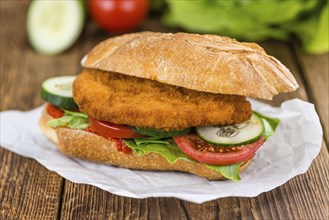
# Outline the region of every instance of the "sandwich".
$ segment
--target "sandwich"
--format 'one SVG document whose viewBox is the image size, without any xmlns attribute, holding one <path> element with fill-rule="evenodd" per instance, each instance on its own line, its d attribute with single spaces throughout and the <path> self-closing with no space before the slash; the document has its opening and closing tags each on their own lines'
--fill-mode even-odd
<svg viewBox="0 0 329 220">
<path fill-rule="evenodd" d="M 236 181 L 240 179 L 240 175 L 249 165 L 257 151 L 274 132 L 279 123 L 279 119 L 268 117 L 259 112 L 253 111 L 247 97 L 270 99 L 277 94 L 296 90 L 298 85 L 292 74 L 280 61 L 269 55 L 257 44 L 240 42 L 228 37 L 182 33 L 165 33 L 141 32 L 114 37 L 99 43 L 81 61 L 84 70 L 77 76 L 67 76 L 51 78 L 42 83 L 41 97 L 47 102 L 39 122 L 42 131 L 58 148 L 62 153 L 68 156 L 130 169 L 142 170 L 177 171 L 194 174 L 212 180 L 230 179 Z"/>
</svg>

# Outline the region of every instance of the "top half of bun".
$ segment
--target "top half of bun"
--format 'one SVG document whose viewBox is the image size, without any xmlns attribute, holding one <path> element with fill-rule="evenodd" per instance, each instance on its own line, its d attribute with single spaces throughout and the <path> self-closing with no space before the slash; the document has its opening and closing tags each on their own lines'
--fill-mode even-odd
<svg viewBox="0 0 329 220">
<path fill-rule="evenodd" d="M 170 33 L 141 32 L 141 33 L 128 34 L 108 39 L 100 43 L 87 54 L 82 61 L 83 67 L 108 71 L 116 72 L 124 74 L 158 81 L 164 83 L 183 87 L 199 91 L 215 93 L 230 94 L 234 94 L 258 98 L 271 99 L 275 95 L 282 92 L 289 92 L 297 89 L 298 85 L 291 73 L 282 63 L 275 58 L 266 54 L 264 50 L 258 45 L 254 43 L 242 43 L 230 38 L 213 35 L 204 35 L 181 33 L 174 34 Z"/>
</svg>

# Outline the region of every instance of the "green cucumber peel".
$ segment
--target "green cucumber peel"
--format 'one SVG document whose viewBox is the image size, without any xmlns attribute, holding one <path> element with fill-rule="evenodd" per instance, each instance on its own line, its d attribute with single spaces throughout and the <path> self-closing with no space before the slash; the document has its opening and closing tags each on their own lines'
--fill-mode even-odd
<svg viewBox="0 0 329 220">
<path fill-rule="evenodd" d="M 240 146 L 253 143 L 258 140 L 263 136 L 265 128 L 264 124 L 257 114 L 253 114 L 248 123 L 242 123 L 233 125 L 223 126 L 214 126 L 196 127 L 196 131 L 199 137 L 206 142 L 214 146 L 228 147 L 235 146 Z"/>
<path fill-rule="evenodd" d="M 49 78 L 42 82 L 40 94 L 42 99 L 60 108 L 65 109 L 74 110 L 78 110 L 78 107 L 73 98 L 73 94 L 72 90 L 73 82 L 77 76 L 73 75 L 66 75 L 68 76 L 63 76 L 53 77 Z"/>
</svg>

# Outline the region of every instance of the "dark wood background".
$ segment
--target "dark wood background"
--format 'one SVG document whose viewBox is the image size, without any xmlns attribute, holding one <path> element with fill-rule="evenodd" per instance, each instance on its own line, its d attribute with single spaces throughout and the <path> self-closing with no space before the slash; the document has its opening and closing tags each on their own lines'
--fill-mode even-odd
<svg viewBox="0 0 329 220">
<path fill-rule="evenodd" d="M 313 162 L 307 173 L 297 176 L 278 188 L 253 198 L 242 198 L 236 197 L 219 199 L 199 205 L 173 198 L 159 198 L 135 199 L 118 196 L 104 191 L 93 186 L 73 183 L 48 170 L 32 159 L 21 157 L 0 147 L 0 219 L 42 219 L 46 218 L 55 219 L 59 218 L 64 219 L 104 218 L 117 219 L 223 219 L 329 219 L 329 185 L 328 124 L 328 53 L 323 55 L 307 55 L 299 47 L 297 43 L 293 44 L 272 41 L 260 43 L 268 53 L 278 58 L 292 71 L 301 87 L 294 93 L 279 95 L 270 103 L 277 106 L 283 101 L 293 98 L 297 98 L 314 103 L 321 120 L 324 132 L 322 148 L 320 154 Z M 74 46 L 63 54 L 52 57 L 47 57 L 36 54 L 28 44 L 25 27 L 28 2 L 24 1 L 6 1 L 0 0 L 1 9 L 0 13 L 1 27 L 0 31 L 1 43 L 1 111 L 12 109 L 27 110 L 40 106 L 43 102 L 39 96 L 39 88 L 42 81 L 49 77 L 61 75 L 76 74 L 81 71 L 80 60 L 96 43 L 110 36 L 101 31 L 90 22 L 86 26 L 82 35 Z M 174 31 L 160 25 L 158 19 L 153 18 L 144 22 L 141 28 L 137 30 L 168 31 Z"/>
</svg>

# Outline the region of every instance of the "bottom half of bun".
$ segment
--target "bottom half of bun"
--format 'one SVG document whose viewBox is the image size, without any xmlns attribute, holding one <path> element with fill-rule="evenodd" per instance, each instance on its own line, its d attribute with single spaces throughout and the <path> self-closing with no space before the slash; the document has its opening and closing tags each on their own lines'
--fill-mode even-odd
<svg viewBox="0 0 329 220">
<path fill-rule="evenodd" d="M 194 174 L 205 178 L 209 180 L 222 180 L 227 179 L 219 173 L 211 169 L 204 164 L 196 162 L 181 160 L 177 160 L 174 164 L 170 164 L 164 157 L 156 153 L 151 153 L 140 156 L 133 152 L 128 154 L 121 152 L 117 150 L 117 142 L 87 131 L 60 127 L 55 129 L 48 126 L 47 122 L 53 118 L 44 110 L 39 121 L 39 126 L 46 137 L 56 144 L 57 148 L 64 154 L 69 156 L 100 163 L 126 168 L 141 170 L 178 171 Z M 252 157 L 240 167 L 240 173 L 242 173 L 249 165 L 252 159 Z"/>
</svg>

